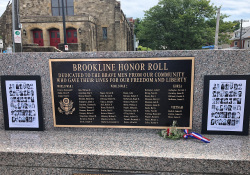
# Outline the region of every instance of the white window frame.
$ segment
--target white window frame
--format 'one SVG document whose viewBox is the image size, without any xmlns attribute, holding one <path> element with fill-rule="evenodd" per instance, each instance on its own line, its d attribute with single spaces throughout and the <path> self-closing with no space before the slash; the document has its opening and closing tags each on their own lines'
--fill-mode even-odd
<svg viewBox="0 0 250 175">
<path fill-rule="evenodd" d="M 239 41 L 234 41 L 234 46 L 237 46 L 238 42 Z"/>
</svg>

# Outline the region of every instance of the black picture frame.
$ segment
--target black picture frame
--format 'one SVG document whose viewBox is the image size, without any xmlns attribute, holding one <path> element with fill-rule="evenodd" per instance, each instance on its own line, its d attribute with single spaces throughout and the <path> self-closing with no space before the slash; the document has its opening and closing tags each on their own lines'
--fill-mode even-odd
<svg viewBox="0 0 250 175">
<path fill-rule="evenodd" d="M 249 127 L 250 105 L 250 75 L 208 75 L 204 77 L 204 85 L 203 106 L 202 129 L 201 133 L 206 134 L 231 135 L 249 135 Z"/>
<path fill-rule="evenodd" d="M 42 99 L 41 80 L 40 76 L 33 75 L 23 76 L 16 75 L 12 76 L 6 75 L 8 76 L 1 76 L 1 81 L 2 97 L 4 117 L 5 130 L 15 130 L 38 131 L 44 131 L 43 125 L 42 106 Z"/>
</svg>

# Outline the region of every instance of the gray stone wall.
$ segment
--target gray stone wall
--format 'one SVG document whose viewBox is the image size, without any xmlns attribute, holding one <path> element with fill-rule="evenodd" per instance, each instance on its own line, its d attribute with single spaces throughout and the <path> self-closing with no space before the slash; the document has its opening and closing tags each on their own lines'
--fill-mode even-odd
<svg viewBox="0 0 250 175">
<path fill-rule="evenodd" d="M 49 58 L 137 58 L 150 57 L 154 58 L 161 57 L 195 57 L 195 71 L 194 94 L 193 121 L 193 131 L 201 132 L 203 100 L 203 83 L 205 75 L 250 75 L 250 51 L 244 50 L 205 50 L 203 51 L 162 51 L 140 52 L 96 52 L 74 53 L 44 53 L 0 54 L 0 75 L 40 75 L 42 83 L 43 109 L 44 121 L 46 130 L 61 130 L 58 128 L 54 128 L 53 123 L 51 93 L 50 83 L 49 62 Z M 0 129 L 4 129 L 3 122 L 3 116 L 2 99 L 0 96 Z M 74 130 L 76 128 L 70 128 L 70 130 Z M 63 130 L 68 130 L 64 128 L 60 128 Z"/>
</svg>

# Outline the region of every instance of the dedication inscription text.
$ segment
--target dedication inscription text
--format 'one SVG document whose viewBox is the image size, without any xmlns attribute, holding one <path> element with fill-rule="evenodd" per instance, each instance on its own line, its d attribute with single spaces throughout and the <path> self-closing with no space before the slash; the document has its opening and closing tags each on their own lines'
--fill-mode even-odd
<svg viewBox="0 0 250 175">
<path fill-rule="evenodd" d="M 176 120 L 180 128 L 190 129 L 192 125 L 193 86 L 194 72 L 194 57 L 184 57 L 182 58 L 148 58 L 92 59 L 50 59 L 50 68 L 51 80 L 52 98 L 54 122 L 55 127 L 101 127 L 146 128 L 163 129 L 172 124 L 173 120 Z"/>
</svg>

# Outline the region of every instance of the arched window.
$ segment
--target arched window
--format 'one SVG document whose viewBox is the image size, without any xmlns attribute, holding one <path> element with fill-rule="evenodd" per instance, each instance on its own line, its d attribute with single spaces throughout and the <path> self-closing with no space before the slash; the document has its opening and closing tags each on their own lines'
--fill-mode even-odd
<svg viewBox="0 0 250 175">
<path fill-rule="evenodd" d="M 107 27 L 102 27 L 103 33 L 103 40 L 107 40 L 107 36 L 108 38 L 107 33 Z"/>
<path fill-rule="evenodd" d="M 62 0 L 51 0 L 52 15 L 55 16 L 62 16 Z M 73 16 L 74 14 L 74 0 L 63 0 L 64 2 L 64 9 L 65 15 L 69 16 Z"/>
</svg>

